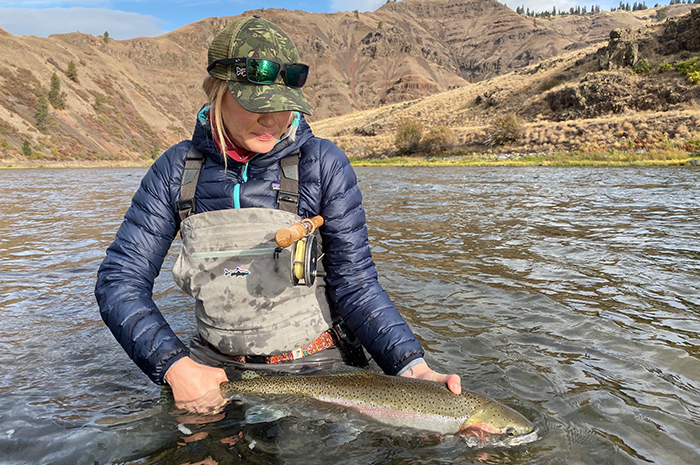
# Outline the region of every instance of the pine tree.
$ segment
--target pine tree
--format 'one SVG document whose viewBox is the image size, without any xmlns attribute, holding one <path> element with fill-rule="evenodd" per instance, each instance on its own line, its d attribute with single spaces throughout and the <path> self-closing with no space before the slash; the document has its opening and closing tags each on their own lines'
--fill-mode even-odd
<svg viewBox="0 0 700 465">
<path fill-rule="evenodd" d="M 32 150 L 30 145 L 28 141 L 25 139 L 23 142 L 23 144 L 22 151 L 25 156 L 28 157 L 32 155 Z"/>
<path fill-rule="evenodd" d="M 108 43 L 110 38 L 109 34 L 106 30 L 103 35 L 103 39 L 105 43 Z"/>
<path fill-rule="evenodd" d="M 74 82 L 78 83 L 79 81 L 77 68 L 74 62 L 70 61 L 68 64 L 68 67 L 66 73 L 67 77 Z"/>
<path fill-rule="evenodd" d="M 52 74 L 50 90 L 48 96 L 49 101 L 54 108 L 60 110 L 65 109 L 65 105 L 66 93 L 61 90 L 60 85 L 60 80 L 56 73 Z"/>
<path fill-rule="evenodd" d="M 36 125 L 40 132 L 46 132 L 48 128 L 48 122 L 49 110 L 47 101 L 45 95 L 41 94 L 38 98 L 36 104 L 36 111 L 35 115 Z"/>
</svg>

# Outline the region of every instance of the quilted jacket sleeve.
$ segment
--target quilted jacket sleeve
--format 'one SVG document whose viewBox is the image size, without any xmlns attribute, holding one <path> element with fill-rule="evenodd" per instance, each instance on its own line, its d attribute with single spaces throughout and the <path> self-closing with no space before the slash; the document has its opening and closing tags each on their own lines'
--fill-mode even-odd
<svg viewBox="0 0 700 465">
<path fill-rule="evenodd" d="M 113 242 L 109 247 L 98 272 L 95 293 L 100 309 L 101 317 L 128 355 L 152 381 L 158 384 L 164 384 L 164 375 L 172 364 L 189 353 L 187 348 L 176 336 L 153 301 L 152 291 L 155 278 L 159 273 L 165 257 L 177 232 L 177 222 L 173 207 L 174 202 L 172 185 L 179 185 L 182 169 L 175 180 L 172 174 L 174 170 L 172 160 L 176 154 L 186 152 L 186 147 L 174 146 L 158 159 L 144 177 L 136 193 Z"/>
<path fill-rule="evenodd" d="M 354 171 L 346 155 L 330 141 L 322 140 L 320 145 L 322 202 L 321 213 L 325 221 L 323 232 L 326 271 L 330 294 L 344 320 L 385 373 L 395 375 L 410 362 L 423 356 L 423 350 L 410 329 L 378 281 L 375 266 L 371 258 L 361 194 Z"/>
</svg>

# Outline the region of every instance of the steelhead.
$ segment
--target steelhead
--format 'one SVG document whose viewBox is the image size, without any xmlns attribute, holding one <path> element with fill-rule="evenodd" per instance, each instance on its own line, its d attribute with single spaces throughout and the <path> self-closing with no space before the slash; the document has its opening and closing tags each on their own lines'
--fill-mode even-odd
<svg viewBox="0 0 700 465">
<path fill-rule="evenodd" d="M 474 392 L 464 390 L 460 396 L 452 394 L 444 384 L 434 382 L 380 374 L 369 371 L 360 371 L 344 374 L 305 376 L 261 376 L 246 371 L 242 380 L 225 382 L 220 385 L 223 398 L 232 399 L 244 395 L 260 396 L 283 395 L 304 397 L 352 409 L 387 425 L 417 429 L 442 434 L 458 434 L 467 438 L 470 445 L 501 445 L 510 446 L 534 441 L 537 437 L 533 424 L 518 412 L 492 399 Z"/>
</svg>

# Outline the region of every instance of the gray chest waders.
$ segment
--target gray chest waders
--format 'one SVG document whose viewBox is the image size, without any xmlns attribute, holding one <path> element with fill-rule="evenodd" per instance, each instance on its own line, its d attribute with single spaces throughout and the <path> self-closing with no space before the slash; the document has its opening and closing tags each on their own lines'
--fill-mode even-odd
<svg viewBox="0 0 700 465">
<path fill-rule="evenodd" d="M 293 269 L 298 266 L 299 248 L 282 247 L 275 242 L 275 234 L 280 228 L 300 221 L 297 211 L 298 199 L 298 153 L 281 160 L 282 173 L 278 195 L 280 210 L 260 208 L 233 209 L 196 213 L 194 194 L 203 156 L 191 150 L 186 161 L 180 200 L 182 249 L 173 270 L 175 281 L 184 291 L 197 299 L 195 309 L 198 331 L 203 338 L 221 352 L 230 355 L 270 355 L 294 350 L 309 343 L 333 326 L 340 318 L 330 310 L 326 295 L 321 262 L 316 260 L 321 246 L 316 242 L 318 233 L 305 235 L 303 253 L 305 258 L 310 256 L 320 269 L 315 272 L 300 259 L 308 273 L 294 274 Z"/>
</svg>

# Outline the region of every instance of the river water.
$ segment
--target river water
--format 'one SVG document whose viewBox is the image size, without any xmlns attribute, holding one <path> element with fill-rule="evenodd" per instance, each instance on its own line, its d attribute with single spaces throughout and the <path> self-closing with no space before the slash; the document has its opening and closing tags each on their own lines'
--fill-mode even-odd
<svg viewBox="0 0 700 465">
<path fill-rule="evenodd" d="M 152 383 L 128 359 L 99 318 L 93 292 L 96 271 L 145 170 L 125 169 L 7 170 L 0 177 L 0 464 L 294 464 L 298 463 L 387 464 L 499 463 L 508 464 L 700 464 L 700 170 L 687 168 L 484 168 L 358 168 L 374 255 L 382 283 L 423 344 L 432 368 L 461 374 L 464 387 L 492 396 L 529 417 L 537 425 L 540 441 L 510 449 L 471 449 L 455 438 L 427 438 L 393 431 L 337 410 L 231 405 L 224 414 L 212 420 L 177 414 L 168 395 Z M 178 334 L 187 341 L 194 327 L 190 299 L 172 283 L 173 249 L 155 286 L 157 303 Z"/>
</svg>

